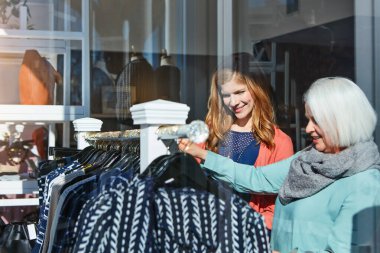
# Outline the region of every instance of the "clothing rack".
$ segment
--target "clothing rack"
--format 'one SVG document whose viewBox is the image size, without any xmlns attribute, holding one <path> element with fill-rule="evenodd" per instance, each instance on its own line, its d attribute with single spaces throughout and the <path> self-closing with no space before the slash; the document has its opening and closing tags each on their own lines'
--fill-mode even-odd
<svg viewBox="0 0 380 253">
<path fill-rule="evenodd" d="M 189 138 L 191 142 L 197 143 L 201 143 L 207 140 L 209 132 L 206 124 L 202 121 L 198 120 L 193 120 L 190 124 L 182 125 L 165 126 L 161 126 L 157 129 L 156 134 L 158 139 L 165 140 L 180 138 Z M 88 132 L 85 137 L 86 141 L 90 142 L 99 141 L 124 141 L 135 140 L 140 138 L 141 133 L 140 129 L 134 129 L 132 130 L 117 131 L 101 132 Z"/>
<path fill-rule="evenodd" d="M 108 141 L 123 141 L 136 139 L 140 139 L 140 171 L 143 172 L 152 161 L 159 156 L 171 153 L 164 140 L 175 139 L 185 137 L 196 143 L 204 142 L 208 137 L 209 132 L 206 124 L 202 121 L 196 120 L 189 124 L 185 124 L 188 115 L 189 109 L 188 105 L 159 99 L 152 101 L 135 105 L 130 108 L 134 125 L 140 125 L 140 129 L 106 132 L 100 132 L 102 121 L 97 119 L 87 118 L 78 119 L 73 122 L 79 150 L 91 145 L 89 142 L 97 140 Z"/>
</svg>

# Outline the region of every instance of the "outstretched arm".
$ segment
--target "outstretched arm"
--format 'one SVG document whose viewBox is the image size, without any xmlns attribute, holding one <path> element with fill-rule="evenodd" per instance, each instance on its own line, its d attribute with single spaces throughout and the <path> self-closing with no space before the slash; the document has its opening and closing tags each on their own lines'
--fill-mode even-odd
<svg viewBox="0 0 380 253">
<path fill-rule="evenodd" d="M 215 172 L 215 177 L 219 179 L 230 183 L 237 191 L 250 193 L 254 192 L 259 193 L 278 193 L 278 192 L 286 177 L 287 176 L 291 161 L 296 157 L 294 156 L 276 163 L 256 168 L 254 166 L 237 163 L 228 158 L 209 151 L 208 150 L 203 167 L 214 172 Z"/>
<path fill-rule="evenodd" d="M 254 166 L 237 163 L 228 158 L 209 151 L 207 151 L 185 139 L 179 141 L 179 149 L 182 151 L 204 160 L 203 167 L 214 172 L 214 176 L 219 179 L 230 183 L 237 191 L 242 192 L 278 193 L 279 190 L 288 173 L 291 162 L 295 157 L 299 155 L 298 153 L 286 159 L 276 163 L 261 167 L 255 168 Z"/>
</svg>

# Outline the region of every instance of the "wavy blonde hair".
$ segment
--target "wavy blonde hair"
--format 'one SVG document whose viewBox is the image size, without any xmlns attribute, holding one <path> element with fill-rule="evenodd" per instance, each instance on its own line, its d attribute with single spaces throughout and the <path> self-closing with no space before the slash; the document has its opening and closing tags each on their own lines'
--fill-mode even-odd
<svg viewBox="0 0 380 253">
<path fill-rule="evenodd" d="M 206 143 L 206 148 L 215 152 L 217 152 L 219 142 L 223 139 L 225 134 L 231 127 L 236 118 L 234 114 L 224 105 L 221 95 L 221 86 L 233 79 L 238 82 L 246 85 L 254 101 L 255 105 L 252 111 L 251 117 L 252 123 L 252 131 L 255 138 L 259 143 L 264 143 L 269 148 L 273 148 L 275 145 L 274 141 L 275 127 L 275 117 L 273 107 L 268 92 L 265 78 L 260 75 L 246 75 L 240 72 L 229 69 L 223 69 L 215 72 L 212 78 L 208 103 L 208 111 L 205 121 L 210 130 L 209 138 Z"/>
</svg>

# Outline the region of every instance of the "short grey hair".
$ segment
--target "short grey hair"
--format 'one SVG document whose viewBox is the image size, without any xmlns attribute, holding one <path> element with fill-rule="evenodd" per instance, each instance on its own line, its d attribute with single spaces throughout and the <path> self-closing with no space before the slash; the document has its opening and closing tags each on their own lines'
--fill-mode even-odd
<svg viewBox="0 0 380 253">
<path fill-rule="evenodd" d="M 326 135 L 333 146 L 340 147 L 348 147 L 360 142 L 371 140 L 376 126 L 377 120 L 376 113 L 362 90 L 353 82 L 347 78 L 339 77 L 327 77 L 316 80 L 310 87 L 304 95 L 304 101 L 308 106 L 316 122 Z"/>
</svg>

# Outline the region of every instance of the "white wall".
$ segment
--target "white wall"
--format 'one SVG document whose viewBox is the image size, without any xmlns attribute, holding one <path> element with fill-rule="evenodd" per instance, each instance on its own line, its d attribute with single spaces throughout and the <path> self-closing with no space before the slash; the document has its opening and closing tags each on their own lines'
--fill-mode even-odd
<svg viewBox="0 0 380 253">
<path fill-rule="evenodd" d="M 0 84 L 0 104 L 19 104 L 19 95 L 18 80 L 19 70 L 22 62 L 22 58 L 18 57 L 13 57 L 8 54 L 0 54 L 0 75 L 1 79 Z"/>
</svg>

